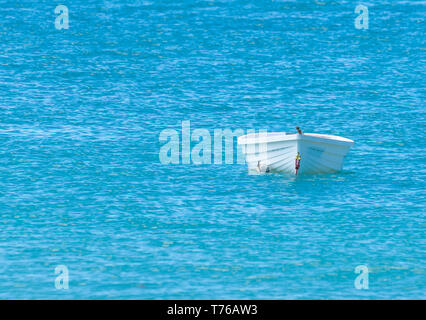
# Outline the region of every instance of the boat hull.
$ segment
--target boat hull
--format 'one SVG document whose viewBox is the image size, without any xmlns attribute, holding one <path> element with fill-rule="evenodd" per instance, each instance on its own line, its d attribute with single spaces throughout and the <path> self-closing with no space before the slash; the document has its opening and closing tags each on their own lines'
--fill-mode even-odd
<svg viewBox="0 0 426 320">
<path fill-rule="evenodd" d="M 341 137 L 329 135 L 315 134 L 261 133 L 244 135 L 238 138 L 238 144 L 242 146 L 242 151 L 245 155 L 249 171 L 256 171 L 261 173 L 268 172 L 284 172 L 294 174 L 307 174 L 330 173 L 342 170 L 344 158 L 353 144 L 352 140 Z"/>
</svg>

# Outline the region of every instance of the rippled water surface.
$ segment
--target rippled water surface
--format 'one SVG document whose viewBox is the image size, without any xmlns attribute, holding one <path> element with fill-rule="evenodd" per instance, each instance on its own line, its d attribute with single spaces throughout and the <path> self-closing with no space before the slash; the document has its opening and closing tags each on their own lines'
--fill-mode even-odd
<svg viewBox="0 0 426 320">
<path fill-rule="evenodd" d="M 55 1 L 0 1 L 0 298 L 7 299 L 331 299 L 426 298 L 425 183 L 425 38 L 425 1 L 369 1 L 369 30 L 357 30 L 354 25 L 356 1 L 108 1 L 75 0 L 64 4 L 69 8 L 69 29 L 55 29 Z M 248 175 L 245 164 L 162 164 L 159 159 L 160 133 L 165 129 L 181 130 L 181 121 L 190 120 L 192 129 L 266 129 L 270 131 L 293 131 L 297 124 L 307 131 L 345 136 L 355 141 L 341 173 L 315 176 Z M 357 290 L 354 285 L 356 265 L 369 267 L 369 290 Z M 55 290 L 55 266 L 65 265 L 69 272 L 69 290 Z"/>
</svg>

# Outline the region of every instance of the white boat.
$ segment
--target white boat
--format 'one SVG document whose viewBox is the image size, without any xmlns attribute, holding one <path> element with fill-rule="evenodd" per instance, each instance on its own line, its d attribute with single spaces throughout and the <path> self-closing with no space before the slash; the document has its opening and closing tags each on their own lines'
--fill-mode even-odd
<svg viewBox="0 0 426 320">
<path fill-rule="evenodd" d="M 305 174 L 328 173 L 339 171 L 343 168 L 343 161 L 350 148 L 355 143 L 352 140 L 337 136 L 324 134 L 304 133 L 303 134 L 297 126 L 299 133 L 272 132 L 256 133 L 246 135 L 238 137 L 238 144 L 242 146 L 242 151 L 245 155 L 249 170 L 250 172 L 254 170 L 261 173 L 274 172 L 284 172 L 294 174 Z"/>
</svg>

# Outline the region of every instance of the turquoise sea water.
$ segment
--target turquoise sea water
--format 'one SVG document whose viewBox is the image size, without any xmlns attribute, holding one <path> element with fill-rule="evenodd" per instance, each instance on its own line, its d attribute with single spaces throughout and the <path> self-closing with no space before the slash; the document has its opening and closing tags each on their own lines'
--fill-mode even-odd
<svg viewBox="0 0 426 320">
<path fill-rule="evenodd" d="M 426 299 L 425 182 L 425 142 L 426 2 L 422 1 L 196 1 L 61 1 L 0 1 L 0 299 Z M 180 131 L 182 121 L 190 120 L 192 129 L 266 129 L 270 131 L 293 131 L 296 124 L 308 132 L 342 135 L 355 141 L 341 173 L 314 176 L 248 175 L 245 164 L 162 164 L 159 159 L 160 134 L 165 128 Z M 361 3 L 369 8 L 369 30 L 355 29 L 355 7 Z M 69 8 L 69 29 L 56 30 L 54 8 L 61 3 Z M 55 289 L 55 267 L 65 265 L 69 273 L 69 290 Z M 354 286 L 358 264 L 369 268 L 369 289 L 359 290 Z"/>
</svg>

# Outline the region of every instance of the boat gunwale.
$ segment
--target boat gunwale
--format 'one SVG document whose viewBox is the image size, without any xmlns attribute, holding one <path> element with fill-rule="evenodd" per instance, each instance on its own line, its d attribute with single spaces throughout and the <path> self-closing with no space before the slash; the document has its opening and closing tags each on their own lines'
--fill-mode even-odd
<svg viewBox="0 0 426 320">
<path fill-rule="evenodd" d="M 293 134 L 277 132 L 265 133 L 253 133 L 241 136 L 237 140 L 238 144 L 243 145 L 265 143 L 269 143 L 285 141 L 308 141 L 315 142 L 338 145 L 347 146 L 352 146 L 354 143 L 354 141 L 350 139 L 338 136 L 333 135 L 321 134 L 309 133 L 299 134 L 295 133 Z"/>
</svg>

